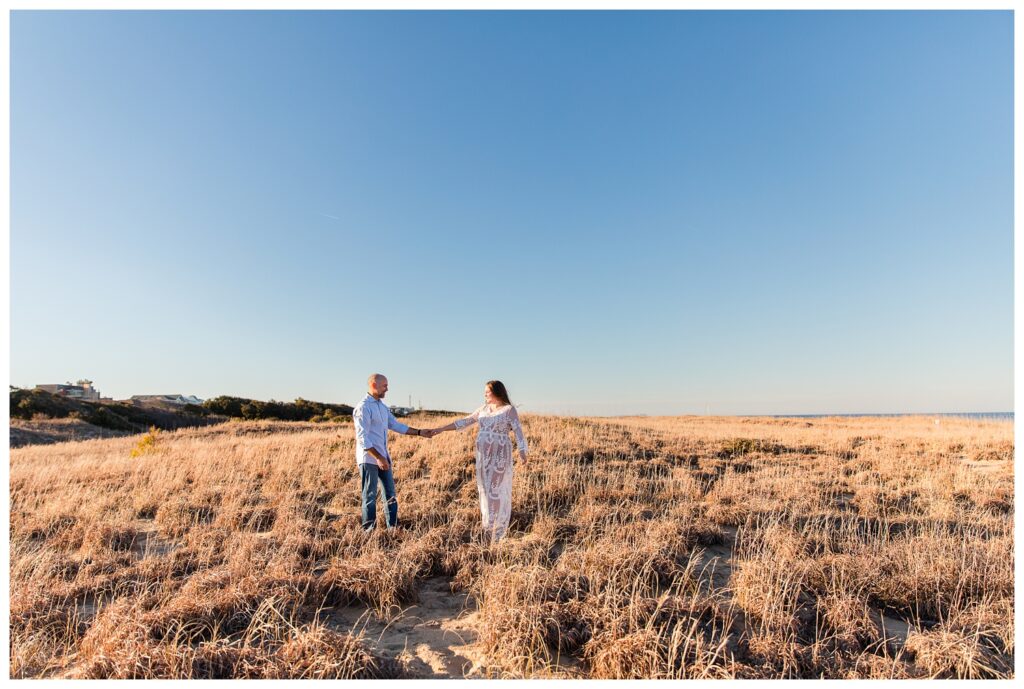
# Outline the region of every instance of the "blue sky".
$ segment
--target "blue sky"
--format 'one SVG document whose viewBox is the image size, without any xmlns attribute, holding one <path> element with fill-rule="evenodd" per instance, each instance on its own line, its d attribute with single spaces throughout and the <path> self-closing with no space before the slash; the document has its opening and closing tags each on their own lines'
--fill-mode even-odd
<svg viewBox="0 0 1024 689">
<path fill-rule="evenodd" d="M 11 383 L 24 386 L 88 377 L 107 395 L 173 393 L 355 402 L 371 370 L 389 375 L 392 403 L 471 410 L 487 379 L 500 378 L 525 411 L 579 414 L 727 414 L 992 411 L 1013 409 L 1013 134 L 1012 13 L 1004 12 L 21 12 L 11 17 Z"/>
</svg>

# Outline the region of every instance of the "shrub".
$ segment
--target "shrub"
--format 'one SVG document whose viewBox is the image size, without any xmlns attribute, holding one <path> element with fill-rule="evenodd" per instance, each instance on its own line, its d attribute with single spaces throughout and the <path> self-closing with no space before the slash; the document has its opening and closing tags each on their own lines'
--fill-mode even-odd
<svg viewBox="0 0 1024 689">
<path fill-rule="evenodd" d="M 352 407 L 347 405 L 312 402 L 298 397 L 293 404 L 271 400 L 267 402 L 256 400 L 227 396 L 221 396 L 204 401 L 203 407 L 209 412 L 235 418 L 250 420 L 260 420 L 267 419 L 289 421 L 320 421 L 329 420 L 335 417 L 351 417 Z"/>
<path fill-rule="evenodd" d="M 131 451 L 130 456 L 133 458 L 141 456 L 155 449 L 159 431 L 155 426 L 151 426 L 149 431 L 138 441 L 136 445 Z"/>
</svg>

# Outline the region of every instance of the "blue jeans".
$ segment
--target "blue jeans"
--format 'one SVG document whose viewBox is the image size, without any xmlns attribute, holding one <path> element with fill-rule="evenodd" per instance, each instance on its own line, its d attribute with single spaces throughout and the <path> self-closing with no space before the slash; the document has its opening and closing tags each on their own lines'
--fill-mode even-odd
<svg viewBox="0 0 1024 689">
<path fill-rule="evenodd" d="M 371 464 L 360 464 L 360 469 L 362 504 L 362 526 L 364 530 L 371 530 L 375 528 L 376 516 L 376 507 L 378 492 L 378 481 L 383 488 L 386 504 L 386 521 L 388 528 L 393 528 L 397 525 L 398 505 L 392 469 L 382 472 L 378 466 Z"/>
</svg>

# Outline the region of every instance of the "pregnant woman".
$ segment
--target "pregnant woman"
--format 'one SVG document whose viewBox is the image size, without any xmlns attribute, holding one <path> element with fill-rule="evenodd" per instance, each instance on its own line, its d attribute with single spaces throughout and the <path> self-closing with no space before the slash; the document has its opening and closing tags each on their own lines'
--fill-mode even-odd
<svg viewBox="0 0 1024 689">
<path fill-rule="evenodd" d="M 512 448 L 509 433 L 514 433 L 519 454 L 525 462 L 527 455 L 527 447 L 517 412 L 510 402 L 506 388 L 500 381 L 488 381 L 485 387 L 484 396 L 486 403 L 471 414 L 450 424 L 432 430 L 431 435 L 450 430 L 459 430 L 478 423 L 480 427 L 476 443 L 476 477 L 484 529 L 491 536 L 493 543 L 505 536 L 510 519 L 512 492 Z"/>
</svg>

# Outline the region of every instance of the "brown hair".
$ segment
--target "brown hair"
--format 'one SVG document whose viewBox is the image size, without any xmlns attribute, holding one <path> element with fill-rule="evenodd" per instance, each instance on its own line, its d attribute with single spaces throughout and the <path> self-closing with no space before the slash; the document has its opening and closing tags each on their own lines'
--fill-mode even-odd
<svg viewBox="0 0 1024 689">
<path fill-rule="evenodd" d="M 507 391 L 503 383 L 497 380 L 487 381 L 486 385 L 492 394 L 506 405 L 511 405 Z"/>
</svg>

